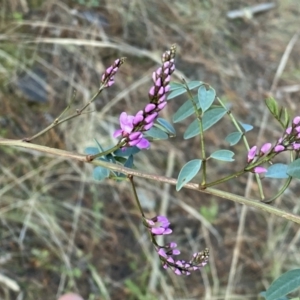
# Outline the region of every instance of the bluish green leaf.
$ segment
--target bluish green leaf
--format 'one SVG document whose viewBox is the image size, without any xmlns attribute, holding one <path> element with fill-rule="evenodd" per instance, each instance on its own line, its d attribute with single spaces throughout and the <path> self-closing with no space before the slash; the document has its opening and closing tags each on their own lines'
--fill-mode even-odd
<svg viewBox="0 0 300 300">
<path fill-rule="evenodd" d="M 264 176 L 267 177 L 272 178 L 276 178 L 281 179 L 288 178 L 289 176 L 287 173 L 288 166 L 286 164 L 278 163 L 270 166 Z"/>
<path fill-rule="evenodd" d="M 267 290 L 265 295 L 266 299 L 267 300 L 276 300 L 279 298 L 288 294 L 296 289 L 300 287 L 300 269 L 295 269 L 287 272 L 283 274 L 272 283 L 271 285 Z"/>
<path fill-rule="evenodd" d="M 242 133 L 238 132 L 232 132 L 234 133 L 230 133 L 225 139 L 230 145 L 231 146 L 235 145 L 239 142 L 243 135 Z"/>
<path fill-rule="evenodd" d="M 152 128 L 144 133 L 145 136 L 147 137 L 151 137 L 156 140 L 162 140 L 167 139 L 169 138 L 168 134 L 167 134 L 162 130 L 158 128 L 154 127 L 152 127 Z"/>
<path fill-rule="evenodd" d="M 203 82 L 199 81 L 192 81 L 187 84 L 189 90 L 195 89 L 196 88 L 203 84 Z"/>
<path fill-rule="evenodd" d="M 114 152 L 114 153 L 116 156 L 127 157 L 131 155 L 133 155 L 141 151 L 140 150 L 138 147 L 134 146 L 135 147 L 128 147 L 125 149 L 119 149 Z"/>
<path fill-rule="evenodd" d="M 176 132 L 173 126 L 166 120 L 162 118 L 157 118 L 157 122 L 165 128 L 167 132 L 168 132 L 175 136 L 176 134 Z"/>
<path fill-rule="evenodd" d="M 179 88 L 174 90 L 168 94 L 167 99 L 168 100 L 170 100 L 178 96 L 183 94 L 187 91 L 185 87 L 181 87 L 183 88 Z"/>
<path fill-rule="evenodd" d="M 246 123 L 239 122 L 240 124 L 243 128 L 245 132 L 247 132 L 253 129 L 253 126 L 249 124 L 244 124 Z"/>
<path fill-rule="evenodd" d="M 85 148 L 84 152 L 86 153 L 84 154 L 90 155 L 94 155 L 99 153 L 99 149 L 96 147 L 88 147 L 86 148 Z"/>
<path fill-rule="evenodd" d="M 209 156 L 212 158 L 217 159 L 215 160 L 226 161 L 234 161 L 233 156 L 235 155 L 234 152 L 233 152 L 229 150 L 218 150 L 214 152 Z"/>
<path fill-rule="evenodd" d="M 190 161 L 183 166 L 178 176 L 178 180 L 176 186 L 176 190 L 179 191 L 184 185 L 190 181 L 196 176 L 200 169 L 201 168 L 202 160 L 198 159 L 196 159 Z"/>
<path fill-rule="evenodd" d="M 170 91 L 173 91 L 177 89 L 183 88 L 185 86 L 181 83 L 172 82 L 168 85 L 170 85 Z"/>
<path fill-rule="evenodd" d="M 292 299 L 287 298 L 289 297 L 284 296 L 282 297 L 281 297 L 275 300 L 294 300 Z M 264 291 L 265 292 L 260 292 L 260 294 L 258 294 L 266 299 L 266 292 Z"/>
<path fill-rule="evenodd" d="M 207 130 L 219 121 L 225 115 L 227 111 L 222 107 L 213 107 L 204 113 L 202 121 L 203 127 L 203 131 Z M 184 139 L 188 139 L 198 135 L 200 132 L 199 124 L 197 119 L 195 119 L 188 127 L 184 134 Z"/>
<path fill-rule="evenodd" d="M 99 152 L 103 152 L 104 151 L 102 147 L 98 141 L 96 141 L 98 140 L 94 138 L 95 141 L 99 149 Z"/>
<path fill-rule="evenodd" d="M 300 179 L 300 159 L 296 159 L 296 160 L 289 164 L 287 169 L 287 173 L 288 175 L 293 177 L 296 178 Z"/>
<path fill-rule="evenodd" d="M 179 108 L 173 116 L 173 122 L 176 123 L 183 120 L 192 115 L 195 111 L 194 112 L 194 107 L 192 101 L 189 99 Z M 194 101 L 196 102 L 198 110 L 200 107 L 196 97 L 194 97 Z"/>
<path fill-rule="evenodd" d="M 131 168 L 133 167 L 133 163 L 134 159 L 133 160 L 133 155 L 130 155 L 126 161 L 124 165 L 124 167 Z"/>
<path fill-rule="evenodd" d="M 198 100 L 201 108 L 203 112 L 207 111 L 211 106 L 214 101 L 216 94 L 215 90 L 211 88 L 211 87 L 207 90 L 205 85 L 202 85 L 198 90 Z"/>
<path fill-rule="evenodd" d="M 99 166 L 98 166 L 94 168 L 93 173 L 93 177 L 94 179 L 99 181 L 103 180 L 108 177 L 110 172 L 109 171 L 109 170 L 103 167 Z"/>
</svg>

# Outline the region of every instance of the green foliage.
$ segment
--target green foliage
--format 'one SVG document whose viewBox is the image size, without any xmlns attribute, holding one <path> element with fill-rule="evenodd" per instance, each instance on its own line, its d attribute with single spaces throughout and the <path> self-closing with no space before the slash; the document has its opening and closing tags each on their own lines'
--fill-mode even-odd
<svg viewBox="0 0 300 300">
<path fill-rule="evenodd" d="M 210 157 L 215 159 L 218 160 L 222 161 L 226 161 L 230 162 L 235 160 L 232 157 L 234 156 L 234 152 L 233 152 L 229 150 L 218 150 L 214 152 L 210 155 Z"/>
<path fill-rule="evenodd" d="M 272 178 L 280 178 L 282 179 L 287 178 L 289 177 L 287 173 L 288 167 L 288 165 L 280 163 L 276 163 L 278 164 L 274 164 L 269 167 L 267 172 L 265 173 L 265 177 Z"/>
<path fill-rule="evenodd" d="M 199 104 L 203 112 L 207 111 L 211 106 L 215 99 L 216 93 L 214 89 L 210 87 L 207 90 L 206 85 L 201 85 L 199 89 L 198 90 L 198 98 Z"/>
<path fill-rule="evenodd" d="M 190 181 L 196 176 L 200 169 L 202 164 L 202 160 L 200 159 L 194 159 L 185 164 L 182 168 L 178 176 L 178 180 L 176 186 L 176 190 L 179 191 L 184 185 Z"/>
<path fill-rule="evenodd" d="M 270 97 L 265 100 L 265 102 L 270 112 L 281 125 L 283 128 L 287 128 L 290 122 L 290 116 L 286 108 L 279 107 L 278 103 L 277 102 L 274 98 Z"/>
<path fill-rule="evenodd" d="M 281 299 L 296 289 L 300 288 L 300 269 L 295 269 L 287 272 L 283 274 L 272 283 L 265 293 L 261 294 L 265 297 L 266 300 L 276 300 Z"/>
<path fill-rule="evenodd" d="M 218 122 L 225 115 L 227 111 L 222 107 L 218 106 L 210 108 L 208 111 L 207 110 L 204 114 L 202 119 L 203 131 L 207 130 L 208 129 Z M 184 134 L 184 139 L 188 139 L 198 135 L 199 133 L 200 135 L 200 130 L 198 120 L 196 119 L 190 124 Z"/>
<path fill-rule="evenodd" d="M 241 132 L 232 132 L 234 133 L 230 133 L 225 139 L 225 141 L 227 141 L 230 145 L 231 146 L 235 145 L 239 142 L 243 135 Z"/>
<path fill-rule="evenodd" d="M 300 179 L 300 159 L 296 159 L 296 160 L 289 164 L 287 168 L 287 174 L 295 178 Z"/>
</svg>

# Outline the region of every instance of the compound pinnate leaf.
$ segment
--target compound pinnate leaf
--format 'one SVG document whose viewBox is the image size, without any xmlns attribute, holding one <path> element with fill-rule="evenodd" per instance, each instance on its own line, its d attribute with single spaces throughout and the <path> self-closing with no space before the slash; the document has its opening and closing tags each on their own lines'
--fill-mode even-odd
<svg viewBox="0 0 300 300">
<path fill-rule="evenodd" d="M 175 136 L 176 134 L 176 132 L 173 126 L 166 120 L 162 118 L 158 118 L 157 121 L 164 129 L 166 129 L 167 132 L 170 133 Z"/>
<path fill-rule="evenodd" d="M 94 179 L 99 181 L 103 180 L 108 177 L 110 172 L 109 171 L 109 170 L 100 166 L 98 166 L 94 168 L 93 173 L 93 177 Z"/>
<path fill-rule="evenodd" d="M 226 161 L 231 162 L 229 161 L 234 161 L 233 156 L 234 156 L 234 152 L 233 152 L 229 150 L 218 150 L 214 152 L 210 155 L 210 157 L 215 159 L 218 160 L 222 161 Z"/>
<path fill-rule="evenodd" d="M 300 287 L 300 269 L 295 269 L 287 272 L 283 274 L 273 282 L 266 292 L 265 295 L 266 300 L 276 300 L 288 294 L 294 290 Z"/>
<path fill-rule="evenodd" d="M 242 133 L 238 132 L 232 132 L 234 133 L 230 133 L 225 139 L 230 145 L 231 146 L 235 145 L 239 142 L 243 135 Z"/>
<path fill-rule="evenodd" d="M 200 169 L 202 164 L 202 160 L 198 159 L 196 159 L 190 161 L 183 166 L 178 176 L 178 178 L 176 186 L 176 190 L 179 191 L 184 185 L 190 181 L 196 176 Z"/>
<path fill-rule="evenodd" d="M 199 104 L 203 112 L 207 111 L 211 106 L 214 101 L 216 94 L 215 90 L 210 87 L 207 90 L 205 85 L 201 85 L 199 89 L 198 90 L 198 98 Z"/>
<path fill-rule="evenodd" d="M 288 166 L 286 164 L 278 163 L 270 166 L 264 176 L 270 178 L 274 178 L 281 179 L 288 178 L 289 176 L 287 173 Z"/>
<path fill-rule="evenodd" d="M 204 131 L 208 129 L 220 120 L 225 115 L 227 111 L 222 107 L 213 107 L 204 113 L 202 120 L 203 130 Z M 190 124 L 184 134 L 184 139 L 188 139 L 198 135 L 199 133 L 200 135 L 200 130 L 198 120 L 196 119 Z"/>
<path fill-rule="evenodd" d="M 293 177 L 296 178 L 300 179 L 300 159 L 296 159 L 296 160 L 292 162 L 292 163 L 288 165 L 287 169 L 287 173 L 288 175 Z"/>
</svg>

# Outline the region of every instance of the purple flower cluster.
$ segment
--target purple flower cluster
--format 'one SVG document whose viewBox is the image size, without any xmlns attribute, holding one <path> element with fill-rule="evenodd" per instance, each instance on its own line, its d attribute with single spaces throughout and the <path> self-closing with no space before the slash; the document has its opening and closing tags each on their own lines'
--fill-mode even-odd
<svg viewBox="0 0 300 300">
<path fill-rule="evenodd" d="M 105 87 L 109 87 L 113 85 L 114 83 L 114 76 L 117 72 L 120 66 L 124 63 L 126 58 L 124 57 L 121 58 L 114 61 L 113 65 L 107 68 L 103 75 L 102 74 L 101 82 Z"/>
<path fill-rule="evenodd" d="M 150 144 L 148 140 L 143 137 L 143 132 L 148 131 L 153 125 L 160 111 L 166 106 L 167 102 L 166 98 L 170 88 L 170 75 L 174 72 L 175 68 L 174 60 L 176 52 L 176 46 L 172 44 L 172 47 L 162 55 L 162 65 L 152 74 L 153 84 L 149 91 L 149 95 L 150 103 L 147 104 L 143 110 L 141 110 L 134 115 L 129 115 L 125 112 L 121 112 L 119 120 L 120 124 L 120 129 L 116 130 L 113 135 L 115 137 L 122 137 L 121 141 L 124 146 L 122 147 L 135 146 L 141 149 L 145 148 L 149 148 Z"/>
<path fill-rule="evenodd" d="M 175 274 L 180 275 L 190 275 L 192 271 L 196 271 L 207 264 L 209 256 L 209 251 L 210 250 L 206 249 L 202 252 L 194 253 L 192 258 L 189 262 L 182 260 L 175 260 L 173 257 L 180 254 L 180 250 L 176 249 L 177 245 L 174 241 L 164 246 L 158 246 L 155 240 L 155 248 L 158 254 L 164 269 L 170 268 Z M 170 224 L 169 220 L 164 216 L 156 216 L 155 218 L 149 219 L 144 218 L 144 224 L 148 229 L 153 238 L 158 235 L 164 235 L 172 233 L 172 230 L 169 228 Z"/>
<path fill-rule="evenodd" d="M 300 116 L 296 116 L 293 120 L 292 125 L 286 129 L 284 135 L 278 141 L 274 147 L 271 143 L 266 143 L 258 150 L 258 146 L 253 146 L 248 152 L 248 163 L 252 163 L 256 161 L 260 158 L 274 153 L 278 154 L 284 151 L 300 151 Z M 255 166 L 252 171 L 257 174 L 264 173 L 268 170 L 266 168 L 259 166 Z"/>
</svg>

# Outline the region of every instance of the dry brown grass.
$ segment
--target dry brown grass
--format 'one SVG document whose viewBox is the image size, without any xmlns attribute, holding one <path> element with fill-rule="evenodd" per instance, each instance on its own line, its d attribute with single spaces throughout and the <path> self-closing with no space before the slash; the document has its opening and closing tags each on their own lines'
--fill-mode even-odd
<svg viewBox="0 0 300 300">
<path fill-rule="evenodd" d="M 299 58 L 300 42 L 296 41 L 275 86 L 270 90 L 283 53 L 298 28 L 299 5 L 297 0 L 281 1 L 275 9 L 249 19 L 227 20 L 226 13 L 230 10 L 256 4 L 260 1 L 165 1 L 101 1 L 101 5 L 91 8 L 74 1 L 25 1 L 3 1 L 0 19 L 0 135 L 12 138 L 23 138 L 39 131 L 58 115 L 72 97 L 73 88 L 78 91 L 74 108 L 81 107 L 98 87 L 101 74 L 116 57 L 127 56 L 128 60 L 118 74 L 114 87 L 104 92 L 91 108 L 94 112 L 80 117 L 52 131 L 36 141 L 46 145 L 81 152 L 96 139 L 105 147 L 113 144 L 112 134 L 117 125 L 118 114 L 123 110 L 134 112 L 145 104 L 152 72 L 160 61 L 160 53 L 175 42 L 179 46 L 176 76 L 205 81 L 214 87 L 221 98 L 233 104 L 233 111 L 239 119 L 257 126 L 250 139 L 253 144 L 278 137 L 277 129 L 262 120 L 265 113 L 262 99 L 271 92 L 284 105 L 295 111 L 300 111 L 299 74 Z M 136 180 L 141 200 L 150 216 L 159 213 L 167 214 L 173 224 L 177 241 L 186 256 L 193 250 L 209 246 L 211 253 L 210 265 L 202 271 L 189 277 L 178 277 L 162 270 L 152 249 L 133 202 L 129 185 L 110 181 L 98 183 L 91 179 L 91 167 L 29 151 L 1 148 L 0 153 L 0 255 L 1 273 L 7 282 L 0 281 L 1 298 L 6 299 L 53 299 L 64 291 L 77 291 L 88 299 L 257 299 L 260 292 L 283 271 L 299 265 L 299 228 L 280 219 L 250 209 L 246 210 L 230 202 L 189 191 L 175 192 L 175 188 L 143 180 Z M 194 140 L 183 140 L 182 135 L 187 124 L 176 124 L 177 137 L 168 141 L 157 142 L 147 151 L 140 153 L 136 167 L 155 173 L 176 177 L 183 164 L 197 155 L 198 142 Z M 47 92 L 47 101 L 40 103 L 28 100 L 30 96 L 19 88 L 17 82 L 25 73 L 37 79 Z M 242 178 L 221 187 L 234 193 L 256 195 L 257 187 L 250 179 Z M 207 136 L 208 150 L 225 146 L 223 139 L 231 129 L 230 124 L 225 122 Z M 298 188 L 294 184 L 287 194 L 276 201 L 276 205 L 299 213 Z M 210 207 L 217 204 L 218 214 L 208 222 L 205 215 L 199 213 L 202 206 Z M 99 25 L 80 18 L 79 14 L 87 11 L 97 14 L 103 23 Z M 179 99 L 171 102 L 162 117 L 170 119 L 181 103 Z M 213 179 L 225 170 L 216 164 L 208 175 Z M 267 195 L 276 190 L 278 183 L 267 182 Z M 237 168 L 244 158 L 242 153 L 234 165 L 228 167 Z M 45 77 L 36 76 L 37 70 L 43 70 Z M 264 133 L 257 138 L 259 127 Z"/>
</svg>

